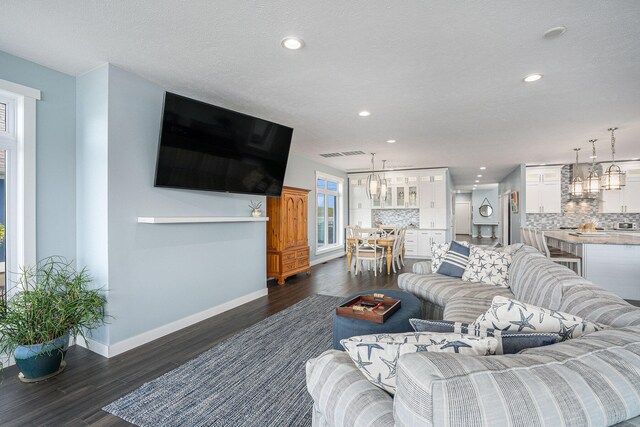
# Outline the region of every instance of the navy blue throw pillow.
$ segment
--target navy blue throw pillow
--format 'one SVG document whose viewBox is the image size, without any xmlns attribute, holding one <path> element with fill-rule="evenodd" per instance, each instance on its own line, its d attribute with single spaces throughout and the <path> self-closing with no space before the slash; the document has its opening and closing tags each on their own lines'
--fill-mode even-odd
<svg viewBox="0 0 640 427">
<path fill-rule="evenodd" d="M 449 250 L 445 255 L 441 264 L 437 271 L 438 274 L 461 278 L 468 263 L 470 248 L 462 245 L 452 240 Z"/>
<path fill-rule="evenodd" d="M 516 332 L 502 331 L 491 328 L 483 328 L 475 324 L 442 320 L 433 320 L 409 319 L 410 323 L 416 332 L 451 333 L 457 333 L 479 337 L 495 337 L 498 341 L 498 345 L 496 349 L 496 354 L 515 354 L 525 349 L 539 347 L 554 344 L 561 341 L 561 336 L 557 333 L 523 332 Z"/>
</svg>

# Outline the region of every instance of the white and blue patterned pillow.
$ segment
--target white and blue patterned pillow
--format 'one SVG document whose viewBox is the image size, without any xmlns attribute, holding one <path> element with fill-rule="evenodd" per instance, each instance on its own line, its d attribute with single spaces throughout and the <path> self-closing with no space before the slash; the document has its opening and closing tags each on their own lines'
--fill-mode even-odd
<svg viewBox="0 0 640 427">
<path fill-rule="evenodd" d="M 437 271 L 438 274 L 461 278 L 462 277 L 468 263 L 468 259 L 470 251 L 469 247 L 464 246 L 455 241 L 452 241 L 449 249 L 445 255 L 441 264 Z"/>
<path fill-rule="evenodd" d="M 460 334 L 418 333 L 401 333 L 357 336 L 341 340 L 341 343 L 359 370 L 375 385 L 394 395 L 396 388 L 396 370 L 399 357 L 404 354 L 419 352 L 442 352 L 481 356 L 495 354 L 498 343 L 496 338 L 490 337 L 483 338 Z"/>
<path fill-rule="evenodd" d="M 449 250 L 451 243 L 452 242 L 440 243 L 433 242 L 431 245 L 431 267 L 432 273 L 437 273 L 438 270 L 445 256 Z M 463 241 L 455 242 L 463 246 L 468 247 L 470 243 Z"/>
<path fill-rule="evenodd" d="M 562 337 L 556 332 L 529 332 L 503 331 L 492 328 L 487 328 L 474 323 L 457 322 L 442 320 L 432 320 L 410 319 L 410 323 L 416 332 L 457 333 L 479 337 L 493 337 L 497 339 L 497 343 L 496 354 L 515 354 L 525 349 L 539 347 L 554 344 L 561 341 Z"/>
<path fill-rule="evenodd" d="M 512 260 L 512 256 L 510 252 L 487 249 L 476 246 L 472 246 L 470 250 L 469 259 L 468 263 L 462 276 L 462 280 L 471 282 L 482 283 L 507 288 L 509 287 L 508 278 L 508 271 Z"/>
<path fill-rule="evenodd" d="M 495 296 L 488 311 L 477 318 L 474 324 L 485 328 L 491 328 L 502 331 L 533 332 L 550 332 L 559 334 L 562 341 L 579 337 L 605 328 L 607 327 L 583 319 L 577 316 L 524 303 L 503 296 Z"/>
</svg>

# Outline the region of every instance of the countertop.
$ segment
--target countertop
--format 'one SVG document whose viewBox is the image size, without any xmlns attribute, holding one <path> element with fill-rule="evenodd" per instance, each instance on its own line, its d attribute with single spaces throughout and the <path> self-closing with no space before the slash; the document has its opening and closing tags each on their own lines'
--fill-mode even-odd
<svg viewBox="0 0 640 427">
<path fill-rule="evenodd" d="M 606 231 L 598 232 L 599 235 L 595 236 L 576 236 L 569 233 L 576 233 L 576 231 L 545 231 L 545 236 L 547 237 L 574 244 L 600 244 L 623 245 L 640 245 L 640 233 L 617 231 Z"/>
</svg>

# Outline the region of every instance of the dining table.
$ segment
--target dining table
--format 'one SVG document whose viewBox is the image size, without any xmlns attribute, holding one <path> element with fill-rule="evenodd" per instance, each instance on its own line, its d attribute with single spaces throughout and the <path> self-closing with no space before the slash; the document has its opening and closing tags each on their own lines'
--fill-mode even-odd
<svg viewBox="0 0 640 427">
<path fill-rule="evenodd" d="M 377 245 L 385 248 L 386 255 L 387 269 L 387 274 L 390 275 L 391 273 L 392 251 L 393 246 L 397 237 L 396 235 L 387 235 L 376 239 Z M 347 263 L 348 271 L 350 272 L 352 257 L 356 242 L 356 240 L 362 240 L 362 237 L 347 237 Z M 404 246 L 402 249 L 403 256 L 404 258 Z M 369 240 L 370 243 L 373 243 L 373 240 Z"/>
</svg>

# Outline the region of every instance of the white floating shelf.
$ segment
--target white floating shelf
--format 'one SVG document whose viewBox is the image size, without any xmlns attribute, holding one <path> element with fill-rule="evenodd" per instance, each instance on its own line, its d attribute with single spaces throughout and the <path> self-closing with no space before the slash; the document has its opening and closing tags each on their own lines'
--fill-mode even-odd
<svg viewBox="0 0 640 427">
<path fill-rule="evenodd" d="M 169 224 L 192 223 L 218 223 L 241 222 L 266 222 L 270 219 L 267 217 L 255 217 L 250 216 L 246 217 L 138 217 L 138 223 L 155 224 Z"/>
</svg>

